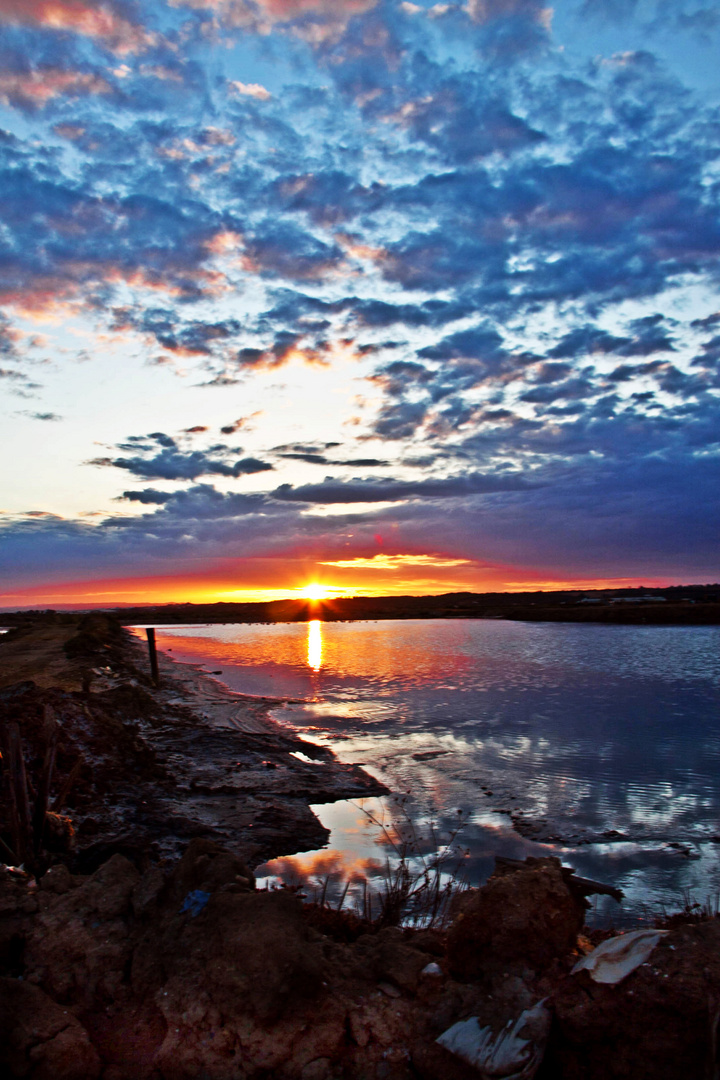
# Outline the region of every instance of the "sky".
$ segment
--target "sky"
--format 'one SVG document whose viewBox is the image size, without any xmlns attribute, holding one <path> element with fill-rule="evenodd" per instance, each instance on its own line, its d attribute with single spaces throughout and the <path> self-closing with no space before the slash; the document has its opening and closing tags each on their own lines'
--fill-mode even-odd
<svg viewBox="0 0 720 1080">
<path fill-rule="evenodd" d="M 692 0 L 465 0 L 433 4 L 420 0 L 0 0 L 0 458 L 0 607 L 268 599 L 297 595 L 312 581 L 334 594 L 409 594 L 713 582 L 720 579 L 720 297 L 720 1 Z"/>
</svg>

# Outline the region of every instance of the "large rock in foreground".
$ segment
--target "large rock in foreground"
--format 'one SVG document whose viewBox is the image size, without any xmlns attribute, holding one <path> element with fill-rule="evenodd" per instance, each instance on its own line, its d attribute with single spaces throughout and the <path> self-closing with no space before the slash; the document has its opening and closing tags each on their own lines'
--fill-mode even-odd
<svg viewBox="0 0 720 1080">
<path fill-rule="evenodd" d="M 461 980 L 479 979 L 494 972 L 498 965 L 519 963 L 536 973 L 544 971 L 557 959 L 565 956 L 573 949 L 584 921 L 585 903 L 569 886 L 558 859 L 550 857 L 541 859 L 528 859 L 523 867 L 510 870 L 496 870 L 487 883 L 470 898 L 449 932 L 447 946 L 448 967 L 452 975 Z"/>
</svg>

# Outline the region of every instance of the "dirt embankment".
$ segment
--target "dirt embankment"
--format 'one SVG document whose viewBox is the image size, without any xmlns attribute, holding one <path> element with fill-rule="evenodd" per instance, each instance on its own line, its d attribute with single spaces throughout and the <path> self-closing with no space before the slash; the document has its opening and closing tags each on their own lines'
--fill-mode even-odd
<svg viewBox="0 0 720 1080">
<path fill-rule="evenodd" d="M 245 863 L 211 841 L 194 840 L 174 868 L 152 866 L 143 873 L 118 853 L 88 877 L 73 875 L 56 865 L 36 883 L 21 873 L 0 869 L 0 1010 L 5 1018 L 0 1037 L 0 1066 L 4 1075 L 35 1080 L 295 1080 L 468 1080 L 495 1077 L 547 1080 L 671 1080 L 715 1077 L 720 990 L 720 923 L 714 919 L 670 930 L 648 954 L 649 958 L 613 985 L 598 984 L 587 970 L 571 971 L 591 943 L 578 936 L 584 914 L 583 900 L 555 859 L 529 860 L 525 866 L 499 870 L 482 889 L 468 894 L 448 933 L 383 928 L 303 903 L 292 891 L 257 892 Z"/>
<path fill-rule="evenodd" d="M 100 615 L 78 625 L 20 631 L 1 644 L 0 723 L 5 743 L 14 729 L 23 750 L 30 810 L 44 799 L 51 812 L 39 833 L 35 819 L 26 838 L 30 872 L 0 866 L 0 1074 L 33 1080 L 473 1080 L 675 1080 L 683 1076 L 713 1080 L 719 1075 L 720 920 L 693 919 L 649 940 L 617 939 L 613 963 L 599 958 L 582 930 L 589 884 L 551 858 L 516 864 L 502 860 L 486 886 L 459 896 L 449 928 L 411 931 L 305 903 L 295 891 L 257 892 L 250 867 L 265 857 L 323 843 L 323 833 L 307 803 L 369 792 L 369 778 L 282 732 L 266 718 L 267 703 L 227 693 L 193 669 L 164 662 L 160 690 L 150 684 L 144 651 Z M 11 760 L 4 757 L 1 837 L 8 848 L 19 841 L 10 805 Z M 312 764 L 289 756 L 301 746 Z M 586 968 L 572 970 L 587 952 Z"/>
</svg>

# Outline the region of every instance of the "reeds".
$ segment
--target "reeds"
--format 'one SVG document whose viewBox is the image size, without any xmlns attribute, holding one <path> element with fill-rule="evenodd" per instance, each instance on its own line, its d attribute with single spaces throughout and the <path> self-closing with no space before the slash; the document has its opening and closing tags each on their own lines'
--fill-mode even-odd
<svg viewBox="0 0 720 1080">
<path fill-rule="evenodd" d="M 338 873 L 327 873 L 309 898 L 315 906 L 337 912 L 345 911 L 375 929 L 399 925 L 420 928 L 441 928 L 450 920 L 452 900 L 469 886 L 461 867 L 468 852 L 457 846 L 458 837 L 467 821 L 459 810 L 457 820 L 444 840 L 440 837 L 434 820 L 420 822 L 410 814 L 407 796 L 394 799 L 396 812 L 390 824 L 356 803 L 370 822 L 380 830 L 381 841 L 388 850 L 383 867 L 378 867 L 378 885 L 366 874 L 349 875 L 343 880 Z M 328 898 L 332 885 L 343 884 L 339 894 L 331 902 Z M 349 893 L 351 904 L 345 908 Z"/>
</svg>

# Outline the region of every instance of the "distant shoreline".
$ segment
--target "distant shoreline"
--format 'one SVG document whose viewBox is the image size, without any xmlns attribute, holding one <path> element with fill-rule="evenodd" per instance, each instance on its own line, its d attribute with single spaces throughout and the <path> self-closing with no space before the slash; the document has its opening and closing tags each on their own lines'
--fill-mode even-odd
<svg viewBox="0 0 720 1080">
<path fill-rule="evenodd" d="M 100 609 L 115 617 L 123 624 L 167 625 L 197 623 L 268 623 L 301 622 L 317 619 L 327 622 L 397 619 L 438 619 L 467 618 L 631 625 L 720 625 L 720 583 L 652 589 L 648 588 L 511 593 L 451 593 L 435 596 L 344 597 L 321 601 L 290 599 L 266 602 L 119 606 Z M 36 608 L 2 612 L 0 622 L 7 626 L 15 626 L 28 620 L 63 619 L 88 608 L 40 609 Z"/>
</svg>

